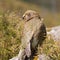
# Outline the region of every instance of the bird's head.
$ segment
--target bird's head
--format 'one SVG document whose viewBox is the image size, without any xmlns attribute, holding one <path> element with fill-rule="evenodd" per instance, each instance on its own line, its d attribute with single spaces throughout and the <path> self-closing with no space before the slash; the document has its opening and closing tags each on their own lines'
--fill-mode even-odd
<svg viewBox="0 0 60 60">
<path fill-rule="evenodd" d="M 23 15 L 22 17 L 24 20 L 28 21 L 34 18 L 35 17 L 41 18 L 40 17 L 40 15 L 35 11 L 31 10 L 27 10 Z"/>
</svg>

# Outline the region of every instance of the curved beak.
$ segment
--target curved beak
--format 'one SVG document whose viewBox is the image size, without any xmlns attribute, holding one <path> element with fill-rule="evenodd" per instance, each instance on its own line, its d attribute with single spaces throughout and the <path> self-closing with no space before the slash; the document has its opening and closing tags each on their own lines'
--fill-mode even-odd
<svg viewBox="0 0 60 60">
<path fill-rule="evenodd" d="M 22 18 L 23 20 L 25 17 L 25 15 L 23 15 Z"/>
</svg>

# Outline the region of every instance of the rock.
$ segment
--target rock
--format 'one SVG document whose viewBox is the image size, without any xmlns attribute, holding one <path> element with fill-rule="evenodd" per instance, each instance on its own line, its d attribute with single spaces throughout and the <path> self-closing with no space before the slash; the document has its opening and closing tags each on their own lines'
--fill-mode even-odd
<svg viewBox="0 0 60 60">
<path fill-rule="evenodd" d="M 51 60 L 49 56 L 46 56 L 46 54 L 42 54 L 38 56 L 38 60 Z"/>
<path fill-rule="evenodd" d="M 55 40 L 60 40 L 60 26 L 56 26 L 58 27 L 52 27 L 50 31 L 46 33 L 49 34 L 50 34 L 52 39 Z"/>
</svg>

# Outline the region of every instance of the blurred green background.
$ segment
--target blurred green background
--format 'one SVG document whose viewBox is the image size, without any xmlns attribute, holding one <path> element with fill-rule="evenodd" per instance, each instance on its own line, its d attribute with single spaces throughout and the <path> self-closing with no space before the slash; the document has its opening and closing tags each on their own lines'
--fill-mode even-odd
<svg viewBox="0 0 60 60">
<path fill-rule="evenodd" d="M 40 16 L 44 18 L 44 22 L 46 26 L 47 27 L 51 27 L 55 26 L 60 25 L 60 0 L 0 0 L 0 60 L 7 60 L 17 55 L 20 49 L 19 46 L 20 46 L 20 42 L 22 31 L 23 26 L 22 28 L 23 24 L 25 23 L 20 19 L 22 15 L 23 15 L 26 10 L 30 10 L 31 9 L 36 11 L 40 13 Z M 53 60 L 60 60 L 60 47 L 57 46 L 58 42 L 57 44 L 52 40 L 50 40 L 46 39 L 43 45 L 42 52 L 42 53 L 46 53 L 45 54 L 50 56 L 52 59 Z"/>
<path fill-rule="evenodd" d="M 25 11 L 30 9 L 35 10 L 40 13 L 41 17 L 44 17 L 44 19 L 46 26 L 50 27 L 53 26 L 60 25 L 60 0 L 0 0 L 0 13 L 1 15 L 4 11 L 5 12 L 9 10 L 10 12 L 13 11 L 22 12 L 20 14 L 22 15 Z"/>
</svg>

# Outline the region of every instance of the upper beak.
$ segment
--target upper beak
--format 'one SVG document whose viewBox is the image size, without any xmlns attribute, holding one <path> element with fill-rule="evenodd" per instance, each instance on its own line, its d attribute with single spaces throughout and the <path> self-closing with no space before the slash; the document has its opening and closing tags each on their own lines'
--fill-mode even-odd
<svg viewBox="0 0 60 60">
<path fill-rule="evenodd" d="M 23 20 L 25 17 L 25 15 L 23 15 L 22 18 Z"/>
</svg>

